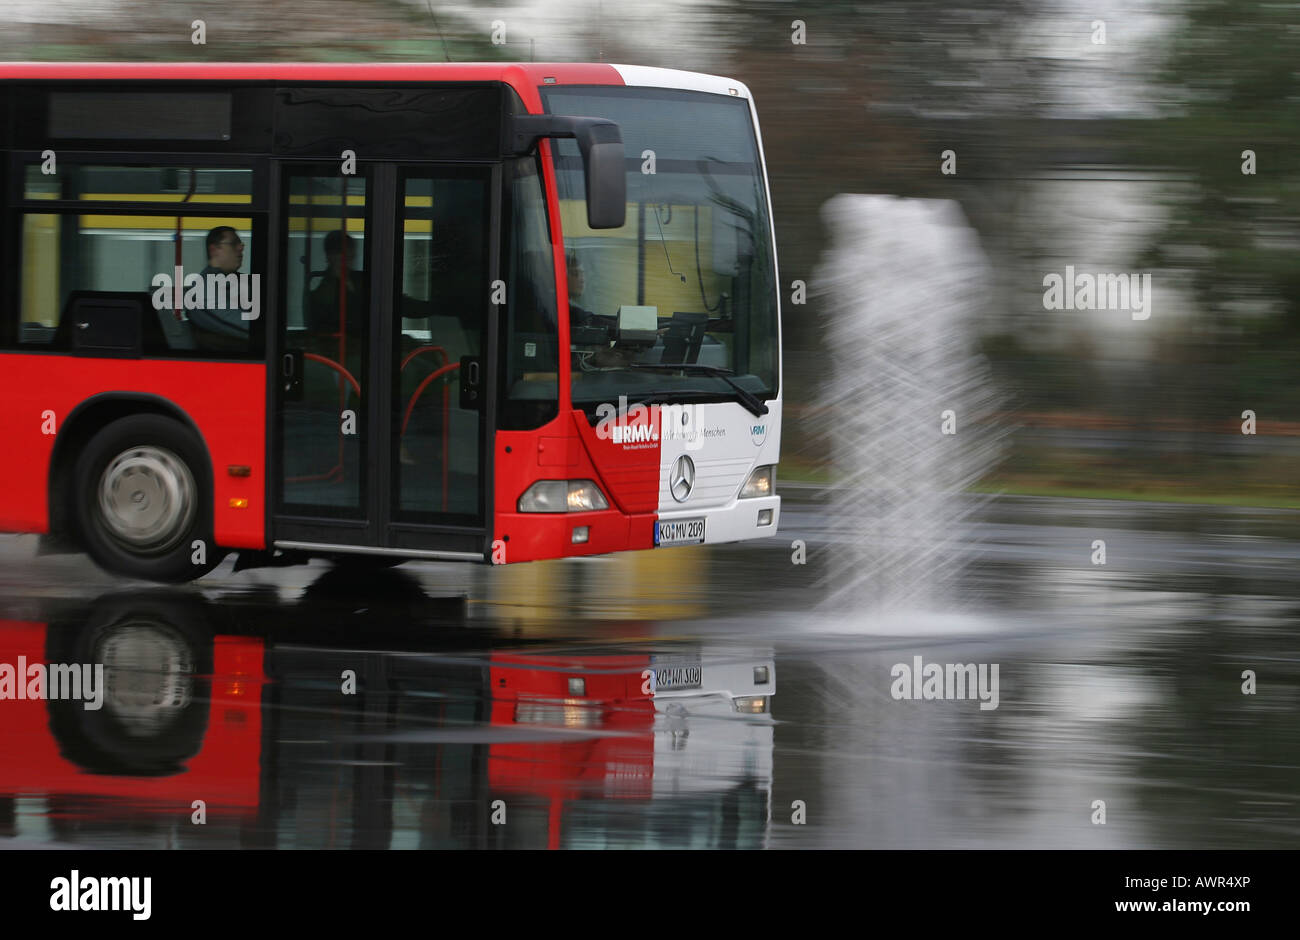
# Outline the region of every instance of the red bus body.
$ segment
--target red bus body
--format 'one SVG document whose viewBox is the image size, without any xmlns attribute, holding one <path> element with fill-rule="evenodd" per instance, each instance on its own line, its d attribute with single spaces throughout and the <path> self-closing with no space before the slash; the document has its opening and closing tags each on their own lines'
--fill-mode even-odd
<svg viewBox="0 0 1300 940">
<path fill-rule="evenodd" d="M 211 463 L 213 536 L 221 549 L 274 550 L 276 537 L 272 518 L 268 404 L 276 363 L 132 358 L 115 359 L 0 348 L 0 372 L 4 377 L 6 406 L 0 410 L 0 435 L 9 445 L 0 469 L 0 531 L 47 534 L 58 516 L 51 502 L 57 456 L 72 462 L 76 453 L 59 453 L 60 435 L 86 408 L 122 396 L 154 402 L 154 410 L 192 426 L 206 447 Z M 558 414 L 544 425 L 524 431 L 488 427 L 491 477 L 483 481 L 491 500 L 481 561 L 512 562 L 654 548 L 665 473 L 658 440 L 635 450 L 600 437 L 572 401 L 569 381 L 558 382 Z M 616 66 L 597 64 L 318 64 L 119 63 L 77 64 L 0 63 L 0 91 L 11 82 L 155 82 L 159 84 L 195 82 L 426 83 L 502 82 L 517 93 L 531 114 L 544 112 L 539 88 L 568 85 L 620 86 L 625 80 Z M 608 498 L 608 509 L 582 513 L 522 513 L 515 510 L 521 495 L 533 482 L 551 477 L 594 480 Z M 560 350 L 569 348 L 570 323 L 564 235 L 549 140 L 539 142 L 552 247 Z M 772 404 L 773 447 L 779 435 L 780 395 Z M 766 504 L 771 530 L 737 536 L 775 533 L 775 503 Z M 660 412 L 653 406 L 642 420 L 657 427 Z M 588 526 L 590 540 L 578 542 L 573 530 Z M 172 206 L 160 205 L 158 215 L 167 215 Z"/>
</svg>

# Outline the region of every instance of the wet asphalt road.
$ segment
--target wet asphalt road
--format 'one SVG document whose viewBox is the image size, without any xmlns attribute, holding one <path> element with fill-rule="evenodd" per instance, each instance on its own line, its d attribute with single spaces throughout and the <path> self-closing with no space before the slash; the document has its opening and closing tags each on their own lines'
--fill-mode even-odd
<svg viewBox="0 0 1300 940">
<path fill-rule="evenodd" d="M 418 847 L 1293 848 L 1300 844 L 1300 512 L 1006 497 L 980 506 L 970 539 L 978 552 L 936 609 L 877 610 L 869 571 L 829 607 L 835 558 L 871 535 L 844 533 L 814 490 L 788 487 L 778 538 L 745 545 L 687 548 L 503 568 L 417 563 L 386 571 L 349 571 L 324 564 L 231 574 L 229 561 L 200 583 L 164 588 L 109 579 L 82 556 L 35 557 L 35 538 L 0 535 L 0 661 L 104 664 L 102 707 L 80 701 L 0 700 L 0 844 L 138 847 Z M 985 683 L 956 688 L 966 665 L 984 666 Z M 1106 541 L 1106 565 L 1092 564 L 1096 539 Z"/>
</svg>

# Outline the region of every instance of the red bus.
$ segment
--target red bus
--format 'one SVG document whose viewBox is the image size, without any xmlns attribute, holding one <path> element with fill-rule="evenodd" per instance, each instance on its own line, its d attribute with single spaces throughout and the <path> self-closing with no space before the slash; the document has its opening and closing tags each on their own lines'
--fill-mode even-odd
<svg viewBox="0 0 1300 940">
<path fill-rule="evenodd" d="M 754 538 L 776 532 L 781 400 L 778 282 L 769 196 L 755 111 L 746 86 L 725 78 L 629 66 L 566 64 L 9 64 L 0 64 L 4 227 L 0 228 L 0 366 L 6 383 L 0 425 L 9 458 L 0 463 L 0 530 L 42 534 L 42 551 L 84 550 L 107 571 L 163 582 L 198 578 L 235 550 L 241 567 L 322 557 L 388 563 L 417 558 L 503 563 Z"/>
</svg>

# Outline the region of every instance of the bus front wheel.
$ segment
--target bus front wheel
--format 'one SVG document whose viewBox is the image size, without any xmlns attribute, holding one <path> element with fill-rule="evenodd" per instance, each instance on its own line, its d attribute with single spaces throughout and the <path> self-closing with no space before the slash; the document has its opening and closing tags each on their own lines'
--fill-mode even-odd
<svg viewBox="0 0 1300 940">
<path fill-rule="evenodd" d="M 212 542 L 211 493 L 205 449 L 194 433 L 173 419 L 146 413 L 117 420 L 96 434 L 80 454 L 74 471 L 78 517 L 86 550 L 101 567 L 119 575 L 161 582 L 181 582 L 202 576 L 216 566 L 224 555 Z"/>
</svg>

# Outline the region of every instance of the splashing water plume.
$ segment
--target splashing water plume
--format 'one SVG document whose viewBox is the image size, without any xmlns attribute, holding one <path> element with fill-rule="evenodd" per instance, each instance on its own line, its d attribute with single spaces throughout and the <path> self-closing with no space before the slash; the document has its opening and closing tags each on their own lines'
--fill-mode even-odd
<svg viewBox="0 0 1300 940">
<path fill-rule="evenodd" d="M 896 620 L 899 612 L 953 610 L 953 578 L 971 556 L 967 518 L 980 501 L 963 492 L 996 465 L 1005 433 L 988 423 L 1000 402 L 985 362 L 976 350 L 974 322 L 991 269 L 959 206 L 949 201 L 841 194 L 822 207 L 832 242 L 817 271 L 815 283 L 824 300 L 831 367 L 821 398 L 834 482 L 829 499 L 833 549 L 821 612 L 866 613 L 872 620 Z"/>
</svg>

